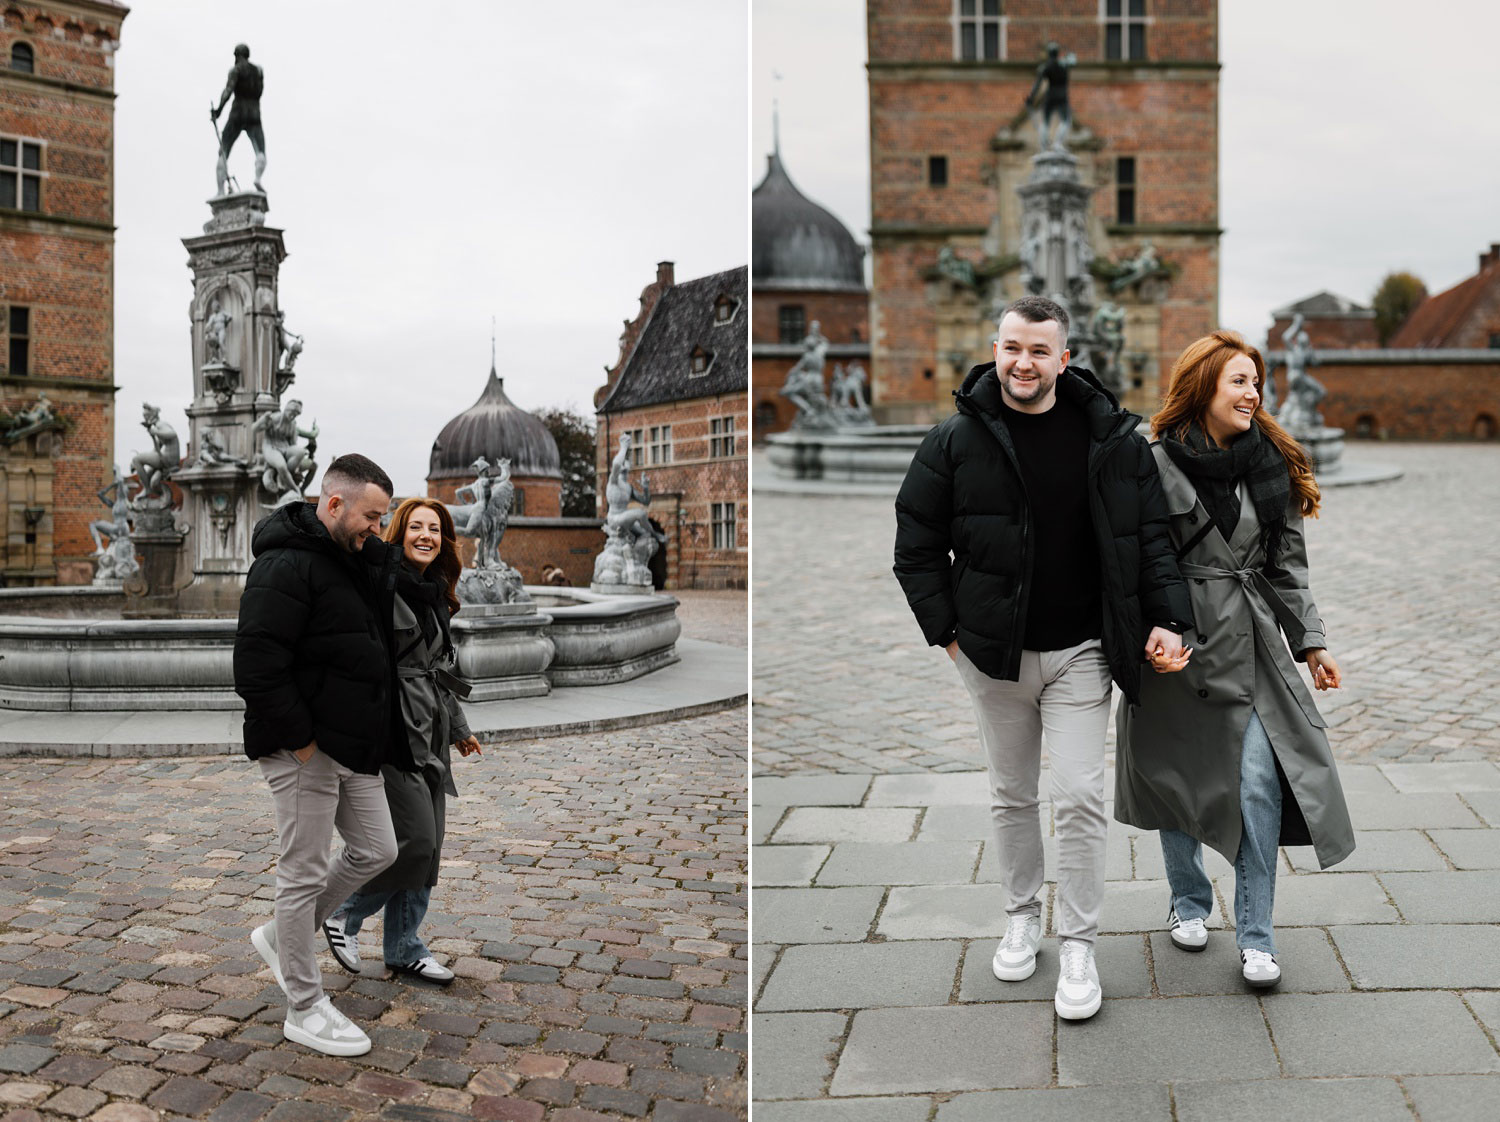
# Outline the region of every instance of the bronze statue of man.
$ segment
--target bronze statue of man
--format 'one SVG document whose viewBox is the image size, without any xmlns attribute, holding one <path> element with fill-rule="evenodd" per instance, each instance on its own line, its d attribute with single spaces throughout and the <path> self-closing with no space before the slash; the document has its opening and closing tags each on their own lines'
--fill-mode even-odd
<svg viewBox="0 0 1500 1122">
<path fill-rule="evenodd" d="M 1057 42 L 1049 42 L 1047 46 L 1047 59 L 1037 67 L 1035 83 L 1025 99 L 1026 108 L 1038 113 L 1036 119 L 1041 149 L 1065 147 L 1072 120 L 1069 92 L 1069 71 L 1076 62 L 1076 56 L 1071 51 L 1064 57 Z M 1047 87 L 1038 111 L 1037 95 L 1044 81 Z M 1058 118 L 1058 130 L 1049 138 L 1054 117 Z"/>
<path fill-rule="evenodd" d="M 261 181 L 266 162 L 265 145 L 260 114 L 260 99 L 263 88 L 263 70 L 249 61 L 250 48 L 243 43 L 234 48 L 235 63 L 231 69 L 219 105 L 211 111 L 211 119 L 215 122 L 232 95 L 234 102 L 220 139 L 219 154 L 216 172 L 218 194 L 227 194 L 228 175 L 227 162 L 230 151 L 242 131 L 248 135 L 255 154 L 255 190 L 264 193 Z"/>
</svg>

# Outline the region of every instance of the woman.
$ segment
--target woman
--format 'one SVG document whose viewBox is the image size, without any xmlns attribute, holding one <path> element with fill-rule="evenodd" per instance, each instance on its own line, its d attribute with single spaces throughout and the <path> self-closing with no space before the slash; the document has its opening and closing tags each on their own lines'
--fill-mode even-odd
<svg viewBox="0 0 1500 1122">
<path fill-rule="evenodd" d="M 1152 420 L 1153 447 L 1171 518 L 1170 534 L 1191 596 L 1196 627 L 1183 641 L 1193 645 L 1181 660 L 1152 659 L 1160 674 L 1143 676 L 1139 705 L 1121 706 L 1118 717 L 1116 818 L 1139 827 L 1160 830 L 1171 901 L 1167 923 L 1176 947 L 1201 951 L 1214 896 L 1202 864 L 1201 843 L 1209 844 L 1234 864 L 1236 936 L 1244 979 L 1254 987 L 1274 986 L 1280 979 L 1271 924 L 1278 845 L 1313 845 L 1323 869 L 1342 861 L 1354 848 L 1353 833 L 1326 734 L 1325 725 L 1288 652 L 1308 665 L 1316 690 L 1340 688 L 1342 674 L 1326 648 L 1322 623 L 1309 591 L 1302 519 L 1318 512 L 1320 493 L 1302 448 L 1260 407 L 1265 370 L 1260 353 L 1234 332 L 1220 330 L 1194 343 L 1177 360 L 1164 406 Z"/>
<path fill-rule="evenodd" d="M 384 765 L 382 775 L 399 846 L 396 863 L 351 896 L 324 925 L 324 932 L 336 960 L 352 973 L 360 970 L 357 935 L 363 921 L 384 907 L 384 956 L 387 969 L 446 985 L 454 979 L 452 971 L 438 963 L 416 934 L 437 881 L 445 826 L 445 795 L 457 795 L 451 774 L 450 742 L 464 756 L 480 752 L 480 744 L 470 731 L 452 689 L 468 690 L 448 671 L 455 659 L 449 631 L 449 617 L 460 608 L 455 589 L 460 569 L 454 526 L 446 507 L 434 500 L 414 497 L 401 502 L 386 532 L 385 541 L 400 544 L 403 552 L 394 607 L 394 631 L 403 726 L 417 770 L 408 772 Z"/>
</svg>

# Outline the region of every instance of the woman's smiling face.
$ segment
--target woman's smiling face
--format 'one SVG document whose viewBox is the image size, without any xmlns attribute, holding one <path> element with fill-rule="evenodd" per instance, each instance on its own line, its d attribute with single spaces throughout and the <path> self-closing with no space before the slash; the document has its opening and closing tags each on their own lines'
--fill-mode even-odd
<svg viewBox="0 0 1500 1122">
<path fill-rule="evenodd" d="M 403 552 L 406 560 L 423 571 L 440 554 L 442 543 L 442 526 L 437 512 L 425 506 L 415 508 L 409 516 L 403 540 Z"/>
<path fill-rule="evenodd" d="M 1220 375 L 1215 392 L 1205 411 L 1204 427 L 1208 435 L 1221 447 L 1225 446 L 1237 436 L 1250 428 L 1254 414 L 1260 403 L 1256 369 L 1252 360 L 1244 354 L 1235 354 L 1226 363 Z"/>
</svg>

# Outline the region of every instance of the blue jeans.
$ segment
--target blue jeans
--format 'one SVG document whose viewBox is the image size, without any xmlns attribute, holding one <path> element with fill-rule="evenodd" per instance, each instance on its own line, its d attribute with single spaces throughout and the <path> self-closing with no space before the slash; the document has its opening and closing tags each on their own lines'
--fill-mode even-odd
<svg viewBox="0 0 1500 1122">
<path fill-rule="evenodd" d="M 429 955 L 429 950 L 417 936 L 417 929 L 425 916 L 430 901 L 431 887 L 425 886 L 419 889 L 367 893 L 355 892 L 347 898 L 335 916 L 344 920 L 346 933 L 352 938 L 357 935 L 362 922 L 384 908 L 384 960 L 387 965 L 397 966 L 409 964 Z"/>
<path fill-rule="evenodd" d="M 1238 947 L 1275 953 L 1272 923 L 1282 802 L 1273 749 L 1258 715 L 1252 711 L 1243 739 L 1240 773 L 1240 806 L 1242 817 L 1242 837 L 1235 863 L 1236 880 L 1234 904 Z M 1184 920 L 1206 918 L 1213 908 L 1212 885 L 1204 870 L 1200 841 L 1178 830 L 1162 830 L 1160 836 L 1167 878 L 1178 917 Z"/>
</svg>

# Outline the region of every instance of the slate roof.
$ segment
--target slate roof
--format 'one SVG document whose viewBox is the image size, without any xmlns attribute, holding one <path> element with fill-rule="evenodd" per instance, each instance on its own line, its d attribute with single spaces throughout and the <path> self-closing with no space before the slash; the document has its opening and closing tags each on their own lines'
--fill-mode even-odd
<svg viewBox="0 0 1500 1122">
<path fill-rule="evenodd" d="M 628 409 L 667 402 L 748 391 L 748 267 L 744 266 L 674 285 L 662 295 L 610 396 L 599 406 L 599 413 L 616 413 Z M 728 323 L 715 323 L 715 301 L 722 292 L 737 303 Z M 693 351 L 700 347 L 712 355 L 707 372 L 696 376 L 691 373 Z"/>
<path fill-rule="evenodd" d="M 1490 289 L 1500 283 L 1500 261 L 1481 268 L 1477 274 L 1441 293 L 1431 296 L 1416 307 L 1392 337 L 1388 345 L 1394 349 L 1418 349 L 1441 348 L 1460 345 L 1453 338 L 1469 325 L 1470 317 Z"/>
<path fill-rule="evenodd" d="M 1346 298 L 1325 290 L 1276 310 L 1272 314 L 1273 319 L 1291 318 L 1299 312 L 1307 319 L 1345 316 L 1365 318 L 1374 316 L 1373 310 Z"/>
<path fill-rule="evenodd" d="M 767 174 L 752 193 L 752 265 L 756 286 L 859 291 L 864 289 L 864 252 L 847 228 L 833 214 L 804 196 L 790 180 L 777 150 L 769 156 Z"/>
<path fill-rule="evenodd" d="M 427 479 L 472 478 L 471 464 L 482 455 L 493 465 L 501 457 L 511 460 L 511 473 L 516 476 L 561 477 L 560 456 L 556 441 L 541 420 L 515 405 L 504 392 L 503 383 L 493 363 L 484 390 L 473 405 L 447 422 L 432 446 Z"/>
</svg>

